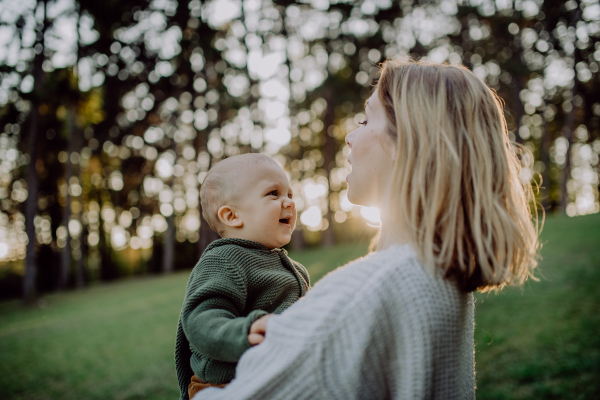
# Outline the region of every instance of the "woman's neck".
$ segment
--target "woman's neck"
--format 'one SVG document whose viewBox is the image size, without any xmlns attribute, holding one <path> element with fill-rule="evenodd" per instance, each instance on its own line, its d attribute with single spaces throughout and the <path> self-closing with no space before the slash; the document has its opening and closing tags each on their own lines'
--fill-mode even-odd
<svg viewBox="0 0 600 400">
<path fill-rule="evenodd" d="M 392 223 L 383 223 L 380 230 L 380 236 L 379 240 L 377 244 L 377 251 L 385 250 L 391 246 L 396 245 L 401 245 L 409 243 L 409 242 L 403 229 L 397 225 Z"/>
</svg>

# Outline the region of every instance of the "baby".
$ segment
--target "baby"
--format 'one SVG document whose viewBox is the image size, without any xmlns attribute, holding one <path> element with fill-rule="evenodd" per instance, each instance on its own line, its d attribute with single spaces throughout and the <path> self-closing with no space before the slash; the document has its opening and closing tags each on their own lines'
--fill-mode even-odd
<svg viewBox="0 0 600 400">
<path fill-rule="evenodd" d="M 263 340 L 265 322 L 271 313 L 281 313 L 310 289 L 308 273 L 302 265 L 290 259 L 281 247 L 289 242 L 296 222 L 296 211 L 289 182 L 283 170 L 268 156 L 256 154 L 245 154 L 224 159 L 211 169 L 205 179 L 201 191 L 202 213 L 209 226 L 223 237 L 208 246 L 190 275 L 178 326 L 175 351 L 175 361 L 182 399 L 191 398 L 198 391 L 209 386 L 223 386 L 233 379 L 237 362 L 244 351 Z"/>
</svg>

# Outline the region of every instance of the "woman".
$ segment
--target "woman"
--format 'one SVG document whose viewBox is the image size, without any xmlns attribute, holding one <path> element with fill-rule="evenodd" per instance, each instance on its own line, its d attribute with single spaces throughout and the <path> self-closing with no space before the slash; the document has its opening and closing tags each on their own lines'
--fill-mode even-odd
<svg viewBox="0 0 600 400">
<path fill-rule="evenodd" d="M 368 399 L 475 398 L 473 329 L 474 321 L 473 290 L 490 290 L 509 284 L 520 284 L 529 277 L 536 264 L 538 245 L 537 231 L 531 220 L 532 191 L 530 184 L 519 180 L 521 166 L 509 139 L 500 101 L 486 85 L 463 67 L 418 62 L 388 61 L 383 66 L 380 80 L 366 104 L 366 119 L 359 128 L 346 137 L 352 171 L 348 178 L 348 198 L 355 204 L 379 207 L 383 221 L 377 251 L 351 263 L 326 277 L 306 296 L 282 314 L 269 319 L 265 341 L 245 353 L 238 364 L 235 380 L 224 389 L 205 389 L 193 399 Z"/>
</svg>

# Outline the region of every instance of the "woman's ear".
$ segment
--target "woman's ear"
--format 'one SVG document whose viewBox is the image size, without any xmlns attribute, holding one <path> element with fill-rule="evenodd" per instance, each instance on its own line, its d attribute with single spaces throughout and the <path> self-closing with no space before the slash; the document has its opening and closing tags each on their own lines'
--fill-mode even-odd
<svg viewBox="0 0 600 400">
<path fill-rule="evenodd" d="M 220 207 L 217 213 L 218 218 L 222 224 L 229 227 L 240 228 L 243 226 L 243 222 L 240 216 L 238 215 L 233 207 L 228 205 Z"/>
</svg>

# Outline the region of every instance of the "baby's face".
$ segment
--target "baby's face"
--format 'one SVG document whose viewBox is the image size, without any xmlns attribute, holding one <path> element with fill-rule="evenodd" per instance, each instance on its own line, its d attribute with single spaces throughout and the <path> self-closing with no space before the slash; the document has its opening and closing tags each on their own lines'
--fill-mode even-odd
<svg viewBox="0 0 600 400">
<path fill-rule="evenodd" d="M 244 189 L 238 196 L 235 207 L 243 222 L 242 233 L 243 238 L 257 242 L 262 244 L 270 249 L 280 247 L 290 242 L 292 233 L 296 222 L 296 212 L 292 189 L 286 176 L 279 166 L 273 163 L 260 164 L 243 185 Z"/>
</svg>

